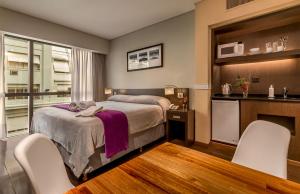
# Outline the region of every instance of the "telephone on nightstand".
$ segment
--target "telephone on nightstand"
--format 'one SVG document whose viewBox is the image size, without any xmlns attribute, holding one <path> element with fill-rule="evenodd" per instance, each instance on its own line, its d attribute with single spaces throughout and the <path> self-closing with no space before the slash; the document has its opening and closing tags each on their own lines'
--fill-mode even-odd
<svg viewBox="0 0 300 194">
<path fill-rule="evenodd" d="M 171 104 L 169 107 L 170 110 L 176 110 L 180 107 L 177 105 Z"/>
</svg>

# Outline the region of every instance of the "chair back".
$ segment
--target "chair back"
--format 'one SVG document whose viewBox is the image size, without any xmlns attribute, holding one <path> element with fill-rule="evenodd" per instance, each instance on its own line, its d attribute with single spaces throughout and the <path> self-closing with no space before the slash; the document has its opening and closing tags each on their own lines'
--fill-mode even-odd
<svg viewBox="0 0 300 194">
<path fill-rule="evenodd" d="M 16 147 L 14 153 L 16 159 L 22 167 L 28 176 L 32 184 L 34 190 L 36 194 L 62 194 L 74 187 L 73 186 L 69 179 L 61 156 L 57 148 L 53 142 L 45 136 L 41 134 L 34 134 L 30 135 L 21 141 Z"/>
<path fill-rule="evenodd" d="M 290 131 L 284 127 L 280 125 L 266 121 L 258 120 L 249 124 L 242 136 L 239 142 L 233 158 L 232 162 L 254 169 L 273 175 L 279 177 L 286 179 L 287 177 L 287 161 L 288 151 L 290 139 Z"/>
</svg>

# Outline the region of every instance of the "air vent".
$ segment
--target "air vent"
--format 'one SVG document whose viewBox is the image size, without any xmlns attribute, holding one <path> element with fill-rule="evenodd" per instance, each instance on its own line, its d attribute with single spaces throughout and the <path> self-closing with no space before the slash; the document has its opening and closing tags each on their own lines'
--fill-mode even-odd
<svg viewBox="0 0 300 194">
<path fill-rule="evenodd" d="M 240 5 L 245 4 L 254 0 L 227 0 L 227 9 L 230 9 Z"/>
</svg>

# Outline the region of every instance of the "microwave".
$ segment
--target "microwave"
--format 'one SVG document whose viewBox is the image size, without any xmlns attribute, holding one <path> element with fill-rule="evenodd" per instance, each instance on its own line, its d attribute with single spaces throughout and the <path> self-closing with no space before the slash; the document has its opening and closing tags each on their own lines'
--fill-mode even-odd
<svg viewBox="0 0 300 194">
<path fill-rule="evenodd" d="M 218 45 L 218 58 L 221 58 L 232 57 L 244 55 L 244 44 L 242 43 L 235 42 L 226 44 Z"/>
</svg>

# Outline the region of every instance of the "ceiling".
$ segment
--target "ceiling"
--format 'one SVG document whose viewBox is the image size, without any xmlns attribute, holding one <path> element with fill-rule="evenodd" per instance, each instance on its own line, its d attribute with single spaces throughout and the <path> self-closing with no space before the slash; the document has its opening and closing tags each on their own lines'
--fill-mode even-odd
<svg viewBox="0 0 300 194">
<path fill-rule="evenodd" d="M 112 39 L 145 27 L 162 21 L 184 13 L 193 10 L 195 6 L 194 4 L 201 0 L 0 0 L 0 6 L 36 17 L 72 28 L 78 30 L 98 36 L 108 39 Z"/>
</svg>

